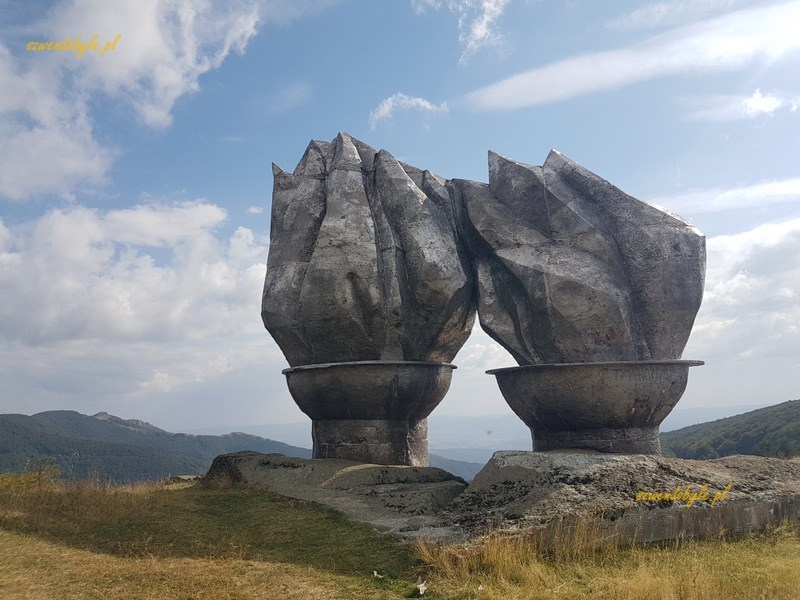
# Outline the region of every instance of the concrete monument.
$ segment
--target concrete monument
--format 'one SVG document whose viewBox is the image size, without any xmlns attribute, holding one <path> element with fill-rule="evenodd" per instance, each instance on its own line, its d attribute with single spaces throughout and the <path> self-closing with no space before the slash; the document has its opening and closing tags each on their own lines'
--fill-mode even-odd
<svg viewBox="0 0 800 600">
<path fill-rule="evenodd" d="M 695 228 L 681 219 L 629 195 L 554 150 L 540 168 L 520 163 L 489 152 L 489 185 L 459 180 L 453 182 L 460 233 L 470 252 L 477 279 L 478 311 L 481 327 L 513 355 L 520 367 L 492 371 L 509 405 L 532 430 L 535 449 L 588 448 L 602 451 L 659 453 L 658 427 L 685 390 L 688 367 L 703 363 L 679 360 L 702 299 L 705 268 L 705 239 Z"/>
<path fill-rule="evenodd" d="M 520 163 L 489 152 L 489 184 L 442 178 L 402 163 L 342 133 L 331 143 L 312 141 L 293 174 L 274 166 L 271 241 L 262 305 L 262 319 L 292 367 L 284 371 L 292 397 L 312 420 L 314 458 L 339 458 L 386 464 L 427 465 L 427 417 L 446 393 L 454 366 L 449 364 L 469 335 L 477 308 L 482 328 L 512 354 L 520 366 L 492 371 L 513 411 L 532 429 L 534 449 L 585 448 L 610 452 L 659 453 L 658 426 L 684 392 L 689 367 L 703 363 L 680 360 L 702 298 L 705 264 L 705 238 L 684 220 L 628 195 L 554 150 L 540 168 Z"/>
<path fill-rule="evenodd" d="M 293 368 L 284 371 L 291 393 L 302 410 L 311 417 L 315 458 L 347 458 L 374 463 L 427 465 L 427 417 L 448 390 L 453 366 L 449 363 L 469 336 L 475 317 L 473 285 L 469 259 L 456 234 L 455 217 L 445 181 L 434 174 L 401 163 L 385 151 L 377 151 L 344 133 L 330 143 L 312 141 L 292 174 L 273 165 L 274 182 L 270 247 L 262 306 L 262 320 Z"/>
</svg>

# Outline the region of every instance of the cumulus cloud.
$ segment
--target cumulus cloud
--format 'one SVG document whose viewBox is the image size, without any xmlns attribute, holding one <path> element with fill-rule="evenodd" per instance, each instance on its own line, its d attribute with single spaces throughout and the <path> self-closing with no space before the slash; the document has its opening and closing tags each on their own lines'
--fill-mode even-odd
<svg viewBox="0 0 800 600">
<path fill-rule="evenodd" d="M 370 127 L 374 130 L 380 122 L 392 119 L 396 111 L 421 111 L 427 113 L 445 113 L 449 111 L 446 102 L 437 105 L 421 97 L 412 97 L 402 93 L 396 93 L 381 102 L 376 109 L 371 112 L 369 116 Z"/>
<path fill-rule="evenodd" d="M 735 71 L 755 63 L 769 64 L 781 59 L 800 48 L 800 36 L 796 35 L 800 14 L 800 0 L 734 12 L 658 35 L 632 47 L 580 55 L 523 72 L 472 92 L 466 98 L 475 110 L 510 110 L 556 102 L 591 93 L 619 88 L 637 82 L 675 74 Z"/>
<path fill-rule="evenodd" d="M 222 208 L 200 201 L 164 205 L 150 205 L 104 212 L 79 206 L 64 210 L 52 210 L 27 227 L 5 228 L 6 247 L 0 257 L 4 302 L 0 310 L 0 321 L 5 338 L 32 345 L 62 340 L 93 339 L 118 340 L 166 340 L 190 337 L 200 339 L 229 328 L 257 299 L 267 246 L 257 243 L 251 231 L 241 227 L 226 241 L 217 241 L 214 232 L 228 217 Z M 254 290 L 253 295 L 242 293 L 241 286 Z M 169 260 L 163 262 L 164 249 L 168 250 Z"/>
<path fill-rule="evenodd" d="M 105 182 L 105 175 L 113 160 L 113 153 L 99 144 L 94 138 L 93 129 L 87 104 L 74 92 L 59 94 L 59 75 L 53 73 L 52 69 L 38 68 L 24 69 L 16 64 L 10 51 L 0 42 L 0 120 L 0 145 L 3 149 L 3 156 L 0 162 L 0 195 L 17 201 L 42 192 L 55 192 L 66 196 L 77 184 L 96 185 Z"/>
<path fill-rule="evenodd" d="M 85 56 L 83 61 L 70 60 L 63 62 L 63 67 L 76 71 L 79 85 L 85 89 L 101 91 L 120 98 L 131 105 L 143 122 L 151 126 L 162 127 L 171 124 L 171 111 L 178 98 L 199 89 L 199 76 L 218 67 L 232 51 L 242 53 L 250 39 L 255 35 L 260 16 L 258 3 L 254 1 L 240 1 L 230 5 L 184 0 L 167 1 L 155 0 L 145 1 L 127 0 L 111 3 L 100 0 L 81 0 L 60 5 L 46 18 L 44 31 L 50 39 L 60 40 L 69 32 L 73 35 L 83 32 L 100 32 L 110 39 L 120 33 L 121 38 L 115 51 L 102 56 Z"/>
<path fill-rule="evenodd" d="M 800 358 L 800 241 L 800 218 L 784 222 L 764 225 L 739 234 L 713 237 L 707 242 L 708 258 L 707 280 L 703 302 L 687 351 L 695 355 L 713 357 L 717 359 L 766 358 Z"/>
<path fill-rule="evenodd" d="M 189 202 L 150 204 L 123 210 L 102 211 L 79 206 L 50 211 L 32 223 L 10 226 L 0 221 L 0 319 L 0 375 L 9 397 L 21 411 L 27 398 L 37 400 L 36 408 L 95 401 L 100 411 L 113 404 L 168 398 L 162 395 L 185 393 L 189 399 L 206 385 L 251 369 L 250 379 L 268 363 L 276 373 L 286 363 L 275 345 L 270 344 L 259 317 L 267 248 L 266 239 L 241 226 L 225 237 L 219 233 L 228 216 L 221 207 L 200 200 Z M 248 395 L 260 398 L 262 389 L 252 389 Z"/>
<path fill-rule="evenodd" d="M 628 31 L 642 29 L 652 29 L 698 19 L 714 13 L 730 9 L 748 2 L 750 0 L 680 0 L 668 2 L 662 2 L 646 5 L 632 12 L 610 20 L 605 24 L 608 28 L 620 31 Z"/>
<path fill-rule="evenodd" d="M 791 97 L 776 93 L 763 93 L 757 87 L 753 94 L 745 96 L 726 95 L 695 98 L 688 98 L 683 101 L 689 108 L 688 118 L 692 120 L 707 121 L 729 121 L 749 119 L 773 115 L 780 112 L 796 113 L 800 100 L 797 96 Z"/>
<path fill-rule="evenodd" d="M 419 15 L 429 9 L 438 10 L 445 6 L 458 17 L 459 41 L 464 49 L 459 62 L 463 62 L 482 48 L 502 45 L 503 37 L 497 30 L 497 22 L 504 12 L 511 0 L 412 0 L 411 4 L 415 12 Z"/>
<path fill-rule="evenodd" d="M 115 156 L 95 138 L 91 116 L 92 102 L 97 98 L 113 98 L 131 109 L 143 123 L 154 128 L 171 124 L 173 106 L 182 95 L 198 91 L 200 75 L 219 67 L 231 52 L 242 52 L 256 32 L 262 5 L 256 0 L 245 0 L 224 4 L 186 0 L 122 0 L 112 3 L 99 0 L 75 0 L 56 4 L 33 30 L 37 41 L 61 41 L 79 36 L 86 42 L 96 33 L 101 46 L 120 35 L 116 48 L 101 57 L 98 52 L 86 52 L 79 60 L 70 52 L 31 53 L 15 46 L 14 53 L 0 43 L 0 145 L 4 150 L 4 159 L 0 165 L 0 195 L 19 201 L 44 192 L 68 196 L 76 187 L 102 184 Z"/>
</svg>

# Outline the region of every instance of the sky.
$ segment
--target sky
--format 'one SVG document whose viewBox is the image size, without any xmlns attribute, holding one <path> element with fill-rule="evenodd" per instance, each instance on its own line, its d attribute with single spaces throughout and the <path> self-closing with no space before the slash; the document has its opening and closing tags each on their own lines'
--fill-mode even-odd
<svg viewBox="0 0 800 600">
<path fill-rule="evenodd" d="M 260 304 L 268 246 L 273 162 L 291 172 L 311 139 L 332 140 L 341 130 L 410 164 L 446 177 L 488 182 L 487 153 L 489 149 L 523 163 L 541 164 L 553 147 L 628 193 L 682 215 L 707 236 L 708 259 L 704 299 L 683 358 L 705 360 L 706 366 L 693 368 L 680 408 L 778 403 L 800 397 L 800 27 L 800 1 L 693 0 L 596 2 L 592 0 L 139 0 L 0 1 L 0 412 L 29 414 L 57 408 L 143 419 L 172 431 L 306 420 L 289 396 L 281 370 L 289 365 L 260 322 Z M 515 365 L 510 356 L 477 328 L 455 359 L 453 384 L 436 415 L 478 415 L 510 413 L 487 369 Z M 97 48 L 68 49 L 78 36 L 86 45 L 96 35 Z"/>
</svg>

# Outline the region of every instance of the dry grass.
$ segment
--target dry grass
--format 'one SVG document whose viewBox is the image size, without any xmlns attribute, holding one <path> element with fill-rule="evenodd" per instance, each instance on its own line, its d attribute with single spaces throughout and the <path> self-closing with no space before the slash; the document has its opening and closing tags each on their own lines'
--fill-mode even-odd
<svg viewBox="0 0 800 600">
<path fill-rule="evenodd" d="M 451 546 L 419 543 L 417 553 L 436 576 L 430 588 L 448 590 L 444 597 L 455 599 L 516 600 L 591 598 L 684 600 L 707 598 L 712 594 L 718 597 L 794 600 L 800 597 L 800 531 L 796 525 L 787 523 L 765 534 L 734 541 L 678 541 L 658 546 L 621 547 L 614 538 L 602 538 L 596 520 L 553 532 L 515 536 L 489 535 L 473 545 Z"/>
<path fill-rule="evenodd" d="M 332 511 L 248 489 L 208 490 L 190 483 L 110 486 L 95 482 L 63 483 L 39 473 L 0 477 L 0 599 L 14 598 L 399 598 L 414 590 L 415 562 L 411 549 L 367 526 L 351 523 Z M 373 569 L 386 576 L 380 580 L 372 577 Z"/>
<path fill-rule="evenodd" d="M 50 471 L 13 476 L 0 476 L 0 596 L 3 600 L 103 598 L 112 600 L 138 598 L 217 599 L 382 599 L 410 597 L 417 591 L 413 583 L 420 571 L 428 577 L 427 598 L 506 600 L 550 598 L 690 599 L 711 597 L 795 599 L 800 589 L 800 531 L 788 524 L 767 534 L 734 541 L 680 542 L 657 547 L 620 547 L 614 537 L 603 537 L 597 520 L 588 520 L 535 535 L 492 535 L 468 546 L 419 544 L 414 549 L 320 507 L 248 489 L 207 489 L 187 483 L 110 487 L 94 482 L 63 484 Z M 371 577 L 374 569 L 385 577 Z"/>
<path fill-rule="evenodd" d="M 11 600 L 46 599 L 91 599 L 118 600 L 136 598 L 228 600 L 233 599 L 287 599 L 320 600 L 332 598 L 359 598 L 380 599 L 401 597 L 392 591 L 378 589 L 365 578 L 339 575 L 317 569 L 284 563 L 230 558 L 129 558 L 75 549 L 29 536 L 0 530 L 0 598 Z"/>
</svg>

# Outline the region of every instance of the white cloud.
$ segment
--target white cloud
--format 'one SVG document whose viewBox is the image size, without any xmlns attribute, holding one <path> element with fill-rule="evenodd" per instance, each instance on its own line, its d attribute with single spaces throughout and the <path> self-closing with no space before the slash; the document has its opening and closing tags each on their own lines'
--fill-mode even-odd
<svg viewBox="0 0 800 600">
<path fill-rule="evenodd" d="M 607 28 L 622 31 L 656 28 L 699 19 L 713 13 L 729 9 L 746 3 L 751 0 L 680 0 L 669 2 L 662 2 L 646 5 L 630 13 L 611 20 L 606 23 Z"/>
<path fill-rule="evenodd" d="M 774 180 L 751 185 L 731 188 L 716 188 L 692 190 L 682 194 L 653 198 L 652 203 L 664 207 L 679 214 L 685 213 L 698 214 L 750 208 L 776 204 L 795 203 L 800 204 L 800 178 L 791 178 L 780 180 Z"/>
<path fill-rule="evenodd" d="M 75 188 L 103 184 L 115 154 L 96 140 L 91 117 L 92 105 L 97 98 L 109 97 L 129 105 L 143 123 L 154 128 L 170 125 L 174 105 L 181 96 L 198 90 L 200 75 L 220 66 L 231 51 L 242 52 L 255 33 L 261 7 L 256 0 L 249 0 L 225 5 L 187 0 L 121 0 L 113 3 L 99 0 L 76 0 L 59 3 L 43 17 L 31 38 L 40 41 L 61 41 L 79 36 L 86 42 L 96 32 L 100 45 L 121 35 L 114 51 L 101 56 L 96 52 L 88 52 L 79 58 L 69 52 L 30 53 L 21 48 L 13 53 L 0 43 L 0 144 L 4 151 L 4 159 L 0 165 L 0 196 L 21 200 L 43 193 L 54 193 L 68 197 Z"/>
<path fill-rule="evenodd" d="M 470 340 L 464 347 L 460 353 L 458 365 L 460 369 L 467 370 L 476 370 L 482 373 L 489 369 L 506 367 L 516 365 L 516 363 L 508 352 L 501 346 L 490 338 L 485 333 L 481 332 L 474 332 Z"/>
<path fill-rule="evenodd" d="M 706 285 L 703 303 L 685 355 L 706 357 L 716 362 L 741 358 L 789 358 L 796 361 L 800 352 L 800 333 L 797 326 L 800 321 L 800 218 L 789 221 L 761 226 L 739 234 L 713 237 L 707 241 L 708 261 Z"/>
<path fill-rule="evenodd" d="M 250 206 L 252 207 L 248 207 L 247 212 L 249 214 L 259 214 L 263 213 L 264 209 L 262 206 Z"/>
<path fill-rule="evenodd" d="M 420 97 L 412 97 L 402 93 L 396 93 L 381 102 L 377 108 L 370 113 L 369 118 L 370 126 L 374 130 L 381 121 L 386 121 L 391 119 L 396 111 L 400 110 L 407 111 L 412 110 L 430 113 L 444 113 L 448 112 L 447 104 L 444 102 L 438 105 Z"/>
<path fill-rule="evenodd" d="M 458 15 L 459 41 L 464 49 L 459 62 L 463 62 L 482 48 L 497 46 L 503 44 L 503 36 L 496 30 L 496 23 L 512 0 L 445 0 L 411 0 L 412 7 L 418 15 L 422 14 L 428 9 L 438 10 L 445 6 L 452 12 Z"/>
<path fill-rule="evenodd" d="M 198 201 L 167 205 L 153 205 L 104 212 L 79 206 L 49 212 L 27 227 L 5 228 L 6 248 L 0 256 L 0 285 L 6 300 L 0 308 L 0 326 L 5 338 L 32 345 L 61 340 L 97 339 L 108 340 L 142 340 L 201 339 L 233 327 L 235 318 L 253 322 L 252 315 L 243 318 L 244 311 L 252 309 L 257 324 L 257 306 L 267 245 L 256 242 L 252 232 L 240 227 L 229 240 L 218 240 L 213 231 L 227 219 L 224 209 Z M 163 248 L 171 255 L 165 264 Z M 252 295 L 242 292 L 245 285 Z"/>
<path fill-rule="evenodd" d="M 524 72 L 471 92 L 466 99 L 477 110 L 510 110 L 556 102 L 590 93 L 614 89 L 653 78 L 684 73 L 703 73 L 733 71 L 755 63 L 769 64 L 800 48 L 800 37 L 796 34 L 800 21 L 800 1 L 793 1 L 735 12 L 655 36 L 638 45 L 623 49 L 583 54 Z"/>
<path fill-rule="evenodd" d="M 171 124 L 171 111 L 178 98 L 199 89 L 199 77 L 210 70 L 218 68 L 232 51 L 243 53 L 248 42 L 255 35 L 260 16 L 260 6 L 255 0 L 243 1 L 228 5 L 188 0 L 127 0 L 110 3 L 99 0 L 80 0 L 60 5 L 46 19 L 43 31 L 49 39 L 60 40 L 70 32 L 98 32 L 101 38 L 113 39 L 118 33 L 122 36 L 115 50 L 103 56 L 84 56 L 80 61 L 66 55 L 62 66 L 78 73 L 78 86 L 89 92 L 97 90 L 122 99 L 132 105 L 143 122 L 151 126 L 162 127 Z"/>
<path fill-rule="evenodd" d="M 748 119 L 773 115 L 779 111 L 796 112 L 800 97 L 787 97 L 777 93 L 763 93 L 757 87 L 753 94 L 746 96 L 736 96 L 730 95 L 689 98 L 683 101 L 689 108 L 688 118 L 692 120 L 709 121 L 730 121 Z"/>
<path fill-rule="evenodd" d="M 756 89 L 753 95 L 745 99 L 743 103 L 746 114 L 751 117 L 764 114 L 771 114 L 784 104 L 783 100 L 777 97 L 769 95 L 765 96 L 761 93 L 760 89 Z"/>
<path fill-rule="evenodd" d="M 149 417 L 160 402 L 171 403 L 169 394 L 186 394 L 182 401 L 190 403 L 203 396 L 210 412 L 213 405 L 225 406 L 224 388 L 208 395 L 204 389 L 225 380 L 234 386 L 237 374 L 250 383 L 268 368 L 277 374 L 286 363 L 275 344 L 271 343 L 259 317 L 267 249 L 266 239 L 241 226 L 224 238 L 218 233 L 227 216 L 223 209 L 203 201 L 143 205 L 126 210 L 100 211 L 77 205 L 65 210 L 52 210 L 32 223 L 10 226 L 0 222 L 0 336 L 0 375 L 8 403 L 22 411 L 30 401 L 32 411 L 65 406 L 85 408 L 94 402 L 98 411 L 132 402 L 149 404 L 137 413 Z M 259 399 L 270 384 L 261 382 L 258 387 L 234 395 Z"/>
<path fill-rule="evenodd" d="M 0 42 L 0 145 L 3 149 L 3 157 L 0 163 L 0 195 L 19 201 L 36 193 L 55 192 L 66 196 L 69 190 L 79 184 L 94 185 L 103 183 L 114 154 L 95 141 L 87 104 L 73 92 L 59 95 L 58 91 L 60 75 L 47 68 L 35 68 L 25 71 L 16 64 L 10 51 Z"/>
</svg>

